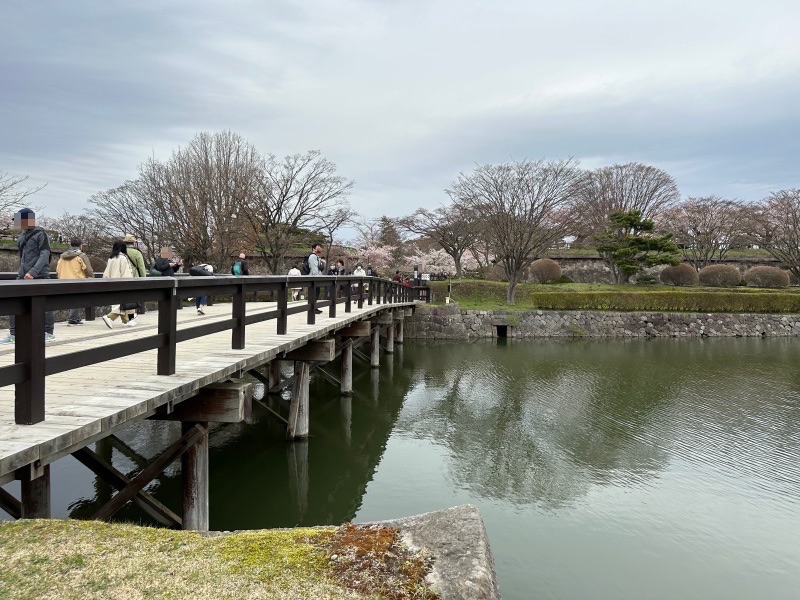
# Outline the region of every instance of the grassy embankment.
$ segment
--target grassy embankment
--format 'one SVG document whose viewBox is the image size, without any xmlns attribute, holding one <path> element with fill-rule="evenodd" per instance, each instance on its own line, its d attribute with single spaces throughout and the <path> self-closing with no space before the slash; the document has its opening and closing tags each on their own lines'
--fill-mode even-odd
<svg viewBox="0 0 800 600">
<path fill-rule="evenodd" d="M 800 313 L 800 288 L 772 289 L 742 287 L 726 288 L 680 287 L 657 285 L 649 286 L 597 284 L 543 284 L 521 283 L 516 287 L 515 306 L 506 305 L 507 282 L 462 279 L 452 281 L 451 300 L 464 309 L 481 310 L 505 310 L 522 311 L 534 309 L 690 312 L 775 313 Z M 443 304 L 448 288 L 448 281 L 430 282 L 436 304 Z"/>
<path fill-rule="evenodd" d="M 397 530 L 383 527 L 357 527 L 348 525 L 337 528 L 253 531 L 213 537 L 202 536 L 194 532 L 75 520 L 21 520 L 0 524 L 0 598 L 28 599 L 161 598 L 259 598 L 282 599 L 309 598 L 437 598 L 424 583 L 424 577 L 430 569 L 430 558 L 423 553 L 412 552 L 401 543 Z"/>
</svg>

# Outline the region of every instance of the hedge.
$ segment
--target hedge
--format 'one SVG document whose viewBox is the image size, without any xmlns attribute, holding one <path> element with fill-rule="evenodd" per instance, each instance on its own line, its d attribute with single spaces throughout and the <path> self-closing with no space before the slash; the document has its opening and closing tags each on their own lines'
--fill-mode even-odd
<svg viewBox="0 0 800 600">
<path fill-rule="evenodd" d="M 781 290 L 771 291 L 746 288 L 704 290 L 696 288 L 645 288 L 629 286 L 615 286 L 628 289 L 593 289 L 575 284 L 566 289 L 555 286 L 520 284 L 516 287 L 514 309 L 651 311 L 682 312 L 781 313 L 800 313 L 800 295 L 797 291 Z M 467 308 L 485 309 L 508 308 L 506 301 L 507 284 L 502 282 L 464 280 L 453 282 L 452 300 Z M 436 302 L 443 303 L 447 292 L 448 282 L 440 281 L 430 283 Z"/>
</svg>

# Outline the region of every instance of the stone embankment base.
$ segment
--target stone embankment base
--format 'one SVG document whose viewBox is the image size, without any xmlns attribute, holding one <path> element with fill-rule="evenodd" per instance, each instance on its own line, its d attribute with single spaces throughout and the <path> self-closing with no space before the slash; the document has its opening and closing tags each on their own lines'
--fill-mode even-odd
<svg viewBox="0 0 800 600">
<path fill-rule="evenodd" d="M 423 339 L 469 339 L 498 337 L 533 338 L 585 337 L 589 338 L 638 337 L 771 337 L 800 336 L 800 314 L 669 313 L 663 312 L 564 311 L 532 310 L 527 312 L 463 310 L 456 305 L 442 306 L 420 306 L 414 316 L 405 320 L 405 337 Z"/>
<path fill-rule="evenodd" d="M 374 524 L 399 529 L 405 541 L 410 547 L 427 549 L 432 555 L 434 560 L 432 573 L 428 575 L 432 588 L 445 600 L 493 600 L 501 598 L 487 535 L 479 511 L 475 506 L 467 504 L 447 509 Z"/>
</svg>

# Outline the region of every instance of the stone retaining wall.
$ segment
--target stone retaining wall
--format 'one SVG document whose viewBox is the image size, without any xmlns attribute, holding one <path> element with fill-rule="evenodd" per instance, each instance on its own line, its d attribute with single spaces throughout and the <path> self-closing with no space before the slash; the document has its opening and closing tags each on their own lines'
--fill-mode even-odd
<svg viewBox="0 0 800 600">
<path fill-rule="evenodd" d="M 562 311 L 536 310 L 521 312 L 462 310 L 456 305 L 443 306 L 422 306 L 416 309 L 415 316 L 405 319 L 404 337 L 426 339 L 465 339 L 502 337 L 504 327 L 506 337 L 525 338 L 579 337 L 727 337 L 800 336 L 800 314 L 668 313 L 660 312 Z"/>
</svg>

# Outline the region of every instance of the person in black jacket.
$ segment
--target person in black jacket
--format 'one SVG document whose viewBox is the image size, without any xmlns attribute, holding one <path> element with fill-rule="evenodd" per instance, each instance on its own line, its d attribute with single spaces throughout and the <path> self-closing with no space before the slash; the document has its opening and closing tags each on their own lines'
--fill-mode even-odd
<svg viewBox="0 0 800 600">
<path fill-rule="evenodd" d="M 172 276 L 179 270 L 182 265 L 182 260 L 178 259 L 177 260 L 173 257 L 172 250 L 168 247 L 161 248 L 161 256 L 156 259 L 154 266 L 156 270 L 160 271 L 162 276 Z"/>
<path fill-rule="evenodd" d="M 35 214 L 31 208 L 23 208 L 14 215 L 14 226 L 22 230 L 17 239 L 17 244 L 20 254 L 17 280 L 49 279 L 50 274 L 49 264 L 51 251 L 49 237 L 45 230 L 36 225 Z M 45 311 L 45 342 L 54 340 L 54 316 L 52 311 Z M 15 315 L 11 314 L 10 319 L 10 330 L 8 335 L 0 339 L 0 343 L 15 343 Z"/>
</svg>

